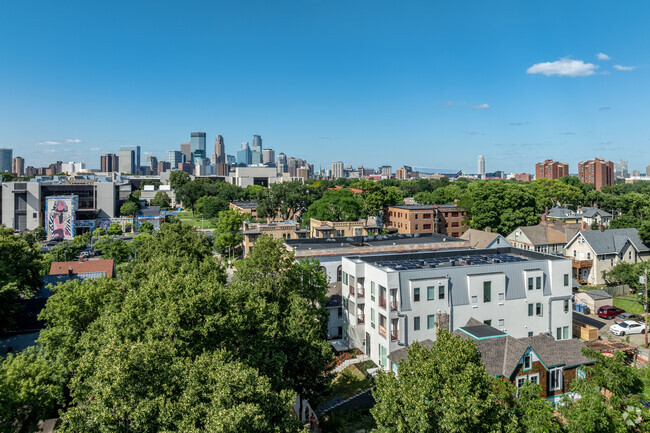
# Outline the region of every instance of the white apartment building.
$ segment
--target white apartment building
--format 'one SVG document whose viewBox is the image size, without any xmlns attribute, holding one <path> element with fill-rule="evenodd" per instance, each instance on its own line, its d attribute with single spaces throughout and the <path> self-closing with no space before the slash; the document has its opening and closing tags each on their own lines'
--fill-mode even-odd
<svg viewBox="0 0 650 433">
<path fill-rule="evenodd" d="M 378 365 L 389 371 L 392 367 L 388 358 L 389 354 L 416 341 L 435 340 L 437 329 L 457 330 L 473 318 L 501 330 L 516 339 L 547 332 L 557 339 L 572 339 L 571 272 L 571 260 L 561 257 L 508 247 L 477 250 L 470 249 L 393 255 L 348 256 L 342 259 L 342 297 L 344 328 L 343 338 L 349 346 L 361 349 Z"/>
</svg>

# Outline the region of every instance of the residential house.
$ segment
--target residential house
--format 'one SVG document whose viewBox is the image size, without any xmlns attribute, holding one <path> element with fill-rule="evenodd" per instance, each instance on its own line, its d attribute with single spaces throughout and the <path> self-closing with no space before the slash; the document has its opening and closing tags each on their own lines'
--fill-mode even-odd
<svg viewBox="0 0 650 433">
<path fill-rule="evenodd" d="M 570 239 L 565 247 L 566 256 L 572 258 L 573 268 L 573 277 L 582 284 L 599 285 L 606 284 L 602 273 L 609 270 L 617 264 L 623 262 L 632 264 L 647 260 L 650 256 L 650 249 L 641 239 L 636 228 L 627 228 L 625 229 L 616 229 L 585 231 L 580 231 Z"/>
<path fill-rule="evenodd" d="M 387 370 L 391 368 L 387 356 L 414 341 L 435 340 L 438 329 L 456 330 L 473 317 L 516 338 L 549 333 L 568 339 L 572 339 L 571 280 L 571 262 L 564 257 L 507 247 L 480 250 L 463 249 L 405 254 L 391 254 L 343 257 L 342 294 L 344 322 L 344 337 L 351 347 L 360 349 L 376 364 Z"/>
<path fill-rule="evenodd" d="M 326 221 L 310 218 L 310 237 L 315 238 L 349 237 L 352 236 L 368 236 L 379 235 L 380 229 L 374 216 L 356 221 Z"/>
<path fill-rule="evenodd" d="M 571 381 L 579 377 L 584 377 L 585 367 L 594 364 L 594 361 L 582 355 L 581 350 L 585 346 L 582 341 L 575 339 L 561 338 L 563 330 L 559 329 L 556 338 L 547 334 L 540 334 L 529 337 L 515 338 L 493 327 L 472 318 L 466 325 L 454 331 L 454 335 L 473 341 L 480 353 L 488 374 L 508 380 L 517 387 L 522 387 L 527 381 L 541 385 L 541 396 L 552 403 L 559 403 L 563 395 L 575 395 L 571 388 Z M 407 348 L 403 348 L 391 354 L 390 358 L 392 371 L 398 371 L 398 363 L 407 357 Z M 432 347 L 434 341 L 426 340 L 421 343 L 424 347 Z"/>
<path fill-rule="evenodd" d="M 460 238 L 468 241 L 470 247 L 478 249 L 495 248 L 509 246 L 513 246 L 502 235 L 490 231 L 478 230 L 469 228 Z"/>
<path fill-rule="evenodd" d="M 542 217 L 542 221 L 546 220 L 553 221 L 561 221 L 565 223 L 584 223 L 586 227 L 591 227 L 592 224 L 602 225 L 608 227 L 613 215 L 597 207 L 582 207 L 575 211 L 572 210 L 567 207 L 558 207 L 560 206 L 549 209 Z"/>
<path fill-rule="evenodd" d="M 90 260 L 86 260 L 59 262 L 51 262 L 49 274 L 51 276 L 57 275 L 78 276 L 82 276 L 82 279 L 91 278 L 97 278 L 101 276 L 107 276 L 112 278 L 115 274 L 114 261 L 113 259 L 94 259 Z"/>
<path fill-rule="evenodd" d="M 580 230 L 583 226 L 578 223 L 564 223 L 552 221 L 544 221 L 539 224 L 532 226 L 522 226 L 518 227 L 505 238 L 512 246 L 530 251 L 534 251 L 552 254 L 564 255 L 564 249 L 566 242 Z"/>
</svg>

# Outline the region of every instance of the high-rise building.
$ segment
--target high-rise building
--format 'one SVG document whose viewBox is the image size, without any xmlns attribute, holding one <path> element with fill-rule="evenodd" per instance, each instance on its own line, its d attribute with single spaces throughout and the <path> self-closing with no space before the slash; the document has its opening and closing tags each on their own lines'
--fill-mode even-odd
<svg viewBox="0 0 650 433">
<path fill-rule="evenodd" d="M 253 138 L 253 143 L 251 149 L 253 151 L 262 152 L 262 139 L 260 135 L 254 135 Z"/>
<path fill-rule="evenodd" d="M 0 172 L 11 172 L 12 166 L 13 153 L 13 149 L 5 148 L 0 148 Z"/>
<path fill-rule="evenodd" d="M 130 173 L 136 174 L 139 172 L 141 164 L 141 150 L 140 146 L 120 146 L 120 150 L 130 150 L 134 152 L 134 159 L 133 163 L 134 165 L 134 169 L 135 170 Z"/>
<path fill-rule="evenodd" d="M 536 166 L 536 179 L 544 178 L 551 179 L 558 179 L 561 177 L 569 175 L 569 168 L 568 164 L 547 159 L 543 162 L 537 163 Z"/>
<path fill-rule="evenodd" d="M 392 176 L 392 167 L 390 166 L 382 166 L 380 170 L 381 171 L 381 175 L 386 177 L 390 179 Z M 363 169 L 362 167 L 360 175 L 363 175 Z"/>
<path fill-rule="evenodd" d="M 402 167 L 402 168 L 397 169 L 395 172 L 395 178 L 399 180 L 404 180 L 408 179 L 408 174 L 406 169 Z"/>
<path fill-rule="evenodd" d="M 600 158 L 596 158 L 593 160 L 579 162 L 578 167 L 578 173 L 580 181 L 584 183 L 590 183 L 594 185 L 596 190 L 600 191 L 603 186 L 612 185 L 614 184 L 614 163 Z"/>
<path fill-rule="evenodd" d="M 62 165 L 61 172 L 68 174 L 77 173 L 85 169 L 85 163 L 81 162 L 74 162 L 70 161 L 72 162 L 64 163 Z"/>
<path fill-rule="evenodd" d="M 24 176 L 24 158 L 20 157 L 16 157 L 12 159 L 12 169 L 11 171 L 13 175 L 17 177 L 21 177 Z"/>
<path fill-rule="evenodd" d="M 251 152 L 251 150 L 248 142 L 242 142 L 241 147 L 241 151 L 240 149 L 237 153 L 237 164 L 242 165 L 247 165 L 251 164 L 252 157 Z"/>
<path fill-rule="evenodd" d="M 167 161 L 159 161 L 158 164 L 157 170 L 157 174 L 159 174 L 171 170 L 171 164 Z"/>
<path fill-rule="evenodd" d="M 478 160 L 478 174 L 480 178 L 485 178 L 485 172 L 486 174 L 485 165 L 485 159 L 483 155 L 479 155 Z"/>
<path fill-rule="evenodd" d="M 285 154 L 281 152 L 281 153 L 278 154 L 277 161 L 277 171 L 280 173 L 287 173 L 288 171 L 287 158 Z"/>
<path fill-rule="evenodd" d="M 224 140 L 221 135 L 217 135 L 215 139 L 214 153 L 212 159 L 212 163 L 215 164 L 226 163 L 226 158 Z"/>
<path fill-rule="evenodd" d="M 309 178 L 309 168 L 307 167 L 301 167 L 297 169 L 296 173 L 296 177 L 300 178 L 304 180 Z"/>
<path fill-rule="evenodd" d="M 171 170 L 176 170 L 178 167 L 178 165 L 184 162 L 183 159 L 183 154 L 181 151 L 169 150 L 167 152 L 167 160 L 170 164 Z"/>
<path fill-rule="evenodd" d="M 237 163 L 235 155 L 226 155 L 226 163 L 230 165 L 234 165 Z"/>
<path fill-rule="evenodd" d="M 275 164 L 275 151 L 272 149 L 263 149 L 262 152 L 262 163 L 267 165 L 271 165 Z"/>
<path fill-rule="evenodd" d="M 118 152 L 118 171 L 122 173 L 129 174 L 137 174 L 136 167 L 136 155 L 134 150 L 128 149 L 123 149 L 122 146 Z"/>
<path fill-rule="evenodd" d="M 619 162 L 614 164 L 614 170 L 615 178 L 625 178 L 629 177 L 628 167 L 628 163 L 627 161 L 619 160 Z"/>
<path fill-rule="evenodd" d="M 334 180 L 345 177 L 344 176 L 343 165 L 343 162 L 339 161 L 336 161 L 332 162 L 332 180 Z"/>
<path fill-rule="evenodd" d="M 253 150 L 252 149 L 250 153 L 251 155 L 251 160 L 250 164 L 254 165 L 258 165 L 262 164 L 262 153 L 258 151 Z"/>
<path fill-rule="evenodd" d="M 192 157 L 190 161 L 194 162 L 197 158 L 206 159 L 206 132 L 192 132 L 191 135 L 191 151 Z"/>
<path fill-rule="evenodd" d="M 646 167 L 646 176 L 650 177 L 650 165 Z"/>
<path fill-rule="evenodd" d="M 192 155 L 191 144 L 190 142 L 180 143 L 180 150 L 183 156 L 183 161 L 181 162 L 188 162 L 192 161 Z M 175 170 L 175 165 L 174 168 Z"/>
<path fill-rule="evenodd" d="M 147 164 L 147 168 L 151 171 L 152 174 L 157 174 L 158 166 L 158 162 L 157 157 L 153 156 L 147 156 L 146 160 Z"/>
<path fill-rule="evenodd" d="M 111 153 L 107 153 L 107 154 L 100 156 L 100 171 L 109 173 L 114 172 L 119 170 L 119 159 L 117 155 Z"/>
</svg>

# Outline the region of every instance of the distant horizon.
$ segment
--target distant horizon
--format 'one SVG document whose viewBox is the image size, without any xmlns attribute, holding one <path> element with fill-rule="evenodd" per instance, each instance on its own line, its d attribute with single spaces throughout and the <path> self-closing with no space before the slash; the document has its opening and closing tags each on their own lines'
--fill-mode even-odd
<svg viewBox="0 0 650 433">
<path fill-rule="evenodd" d="M 623 7 L 613 4 L 593 5 L 585 1 L 530 4 L 508 0 L 497 5 L 465 2 L 387 1 L 330 2 L 289 0 L 281 3 L 260 1 L 171 3 L 114 1 L 109 6 L 91 3 L 55 3 L 39 1 L 4 4 L 0 37 L 9 43 L 0 45 L 0 147 L 11 148 L 31 166 L 42 166 L 55 160 L 83 162 L 97 168 L 101 154 L 116 153 L 120 145 L 141 145 L 144 155 L 166 159 L 166 152 L 189 140 L 191 131 L 206 132 L 208 149 L 218 134 L 224 137 L 227 152 L 234 155 L 242 141 L 251 141 L 254 134 L 261 135 L 266 147 L 329 169 L 332 160 L 369 167 L 415 165 L 476 172 L 478 154 L 485 155 L 487 173 L 496 171 L 533 173 L 535 163 L 550 159 L 565 162 L 576 171 L 578 162 L 595 158 L 630 161 L 630 171 L 650 165 L 650 132 L 646 128 L 650 96 L 649 3 L 637 0 Z"/>
</svg>

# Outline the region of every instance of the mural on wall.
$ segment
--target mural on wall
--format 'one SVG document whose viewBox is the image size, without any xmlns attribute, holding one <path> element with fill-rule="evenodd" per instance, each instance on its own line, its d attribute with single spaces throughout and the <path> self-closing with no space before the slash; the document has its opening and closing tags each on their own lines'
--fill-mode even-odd
<svg viewBox="0 0 650 433">
<path fill-rule="evenodd" d="M 46 227 L 49 240 L 53 238 L 71 239 L 74 237 L 75 219 L 75 214 L 78 204 L 78 196 L 46 197 Z"/>
</svg>

